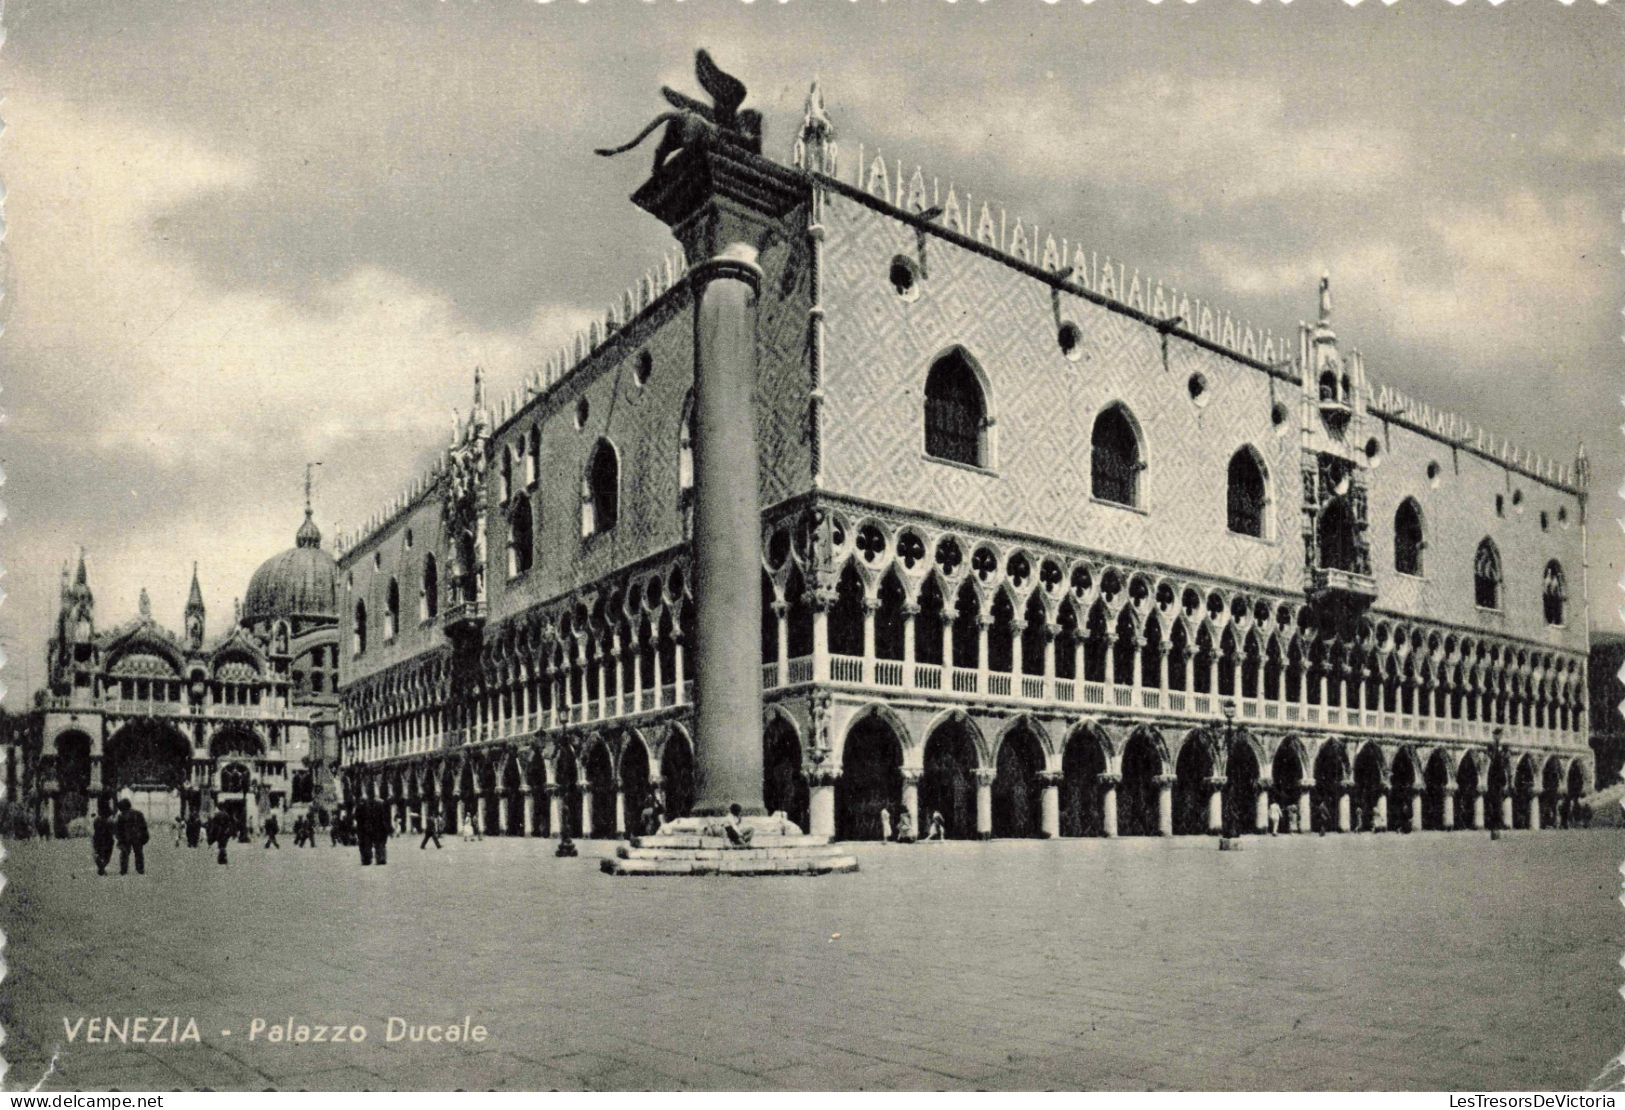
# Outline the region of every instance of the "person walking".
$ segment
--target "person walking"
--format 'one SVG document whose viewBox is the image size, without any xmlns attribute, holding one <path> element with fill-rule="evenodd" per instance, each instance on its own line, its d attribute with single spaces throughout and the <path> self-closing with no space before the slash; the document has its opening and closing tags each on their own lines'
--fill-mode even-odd
<svg viewBox="0 0 1625 1110">
<path fill-rule="evenodd" d="M 277 816 L 273 813 L 268 815 L 262 827 L 266 835 L 266 841 L 264 847 L 268 849 L 273 847 L 280 850 L 280 845 L 277 838 L 280 827 Z"/>
<path fill-rule="evenodd" d="M 392 823 L 386 804 L 377 798 L 366 798 L 358 803 L 355 816 L 357 837 L 363 866 L 369 866 L 376 862 L 379 866 L 387 865 L 387 840 L 391 831 Z"/>
<path fill-rule="evenodd" d="M 945 841 L 945 821 L 940 811 L 933 810 L 928 821 L 926 840 Z"/>
<path fill-rule="evenodd" d="M 419 849 L 426 849 L 428 843 L 432 840 L 438 851 L 442 848 L 440 837 L 440 820 L 437 814 L 428 814 L 423 821 L 423 834 Z"/>
<path fill-rule="evenodd" d="M 98 875 L 106 876 L 106 868 L 111 858 L 115 842 L 115 828 L 113 819 L 106 813 L 99 813 L 94 820 L 92 830 L 92 840 L 93 856 Z"/>
<path fill-rule="evenodd" d="M 1268 816 L 1269 835 L 1273 837 L 1277 835 L 1281 825 L 1282 811 L 1279 802 L 1272 797 L 1269 803 L 1267 812 Z"/>
<path fill-rule="evenodd" d="M 461 838 L 466 842 L 472 842 L 475 838 L 475 832 L 472 820 L 466 812 L 461 823 L 460 832 Z"/>
<path fill-rule="evenodd" d="M 211 817 L 207 826 L 208 843 L 217 847 L 217 863 L 223 865 L 228 864 L 227 845 L 234 831 L 234 820 L 223 810 L 217 809 Z"/>
<path fill-rule="evenodd" d="M 137 875 L 144 874 L 144 848 L 149 839 L 147 823 L 141 811 L 134 809 L 129 799 L 125 798 L 118 801 L 118 815 L 115 821 L 115 836 L 119 849 L 121 875 L 127 874 L 130 856 L 134 855 Z"/>
<path fill-rule="evenodd" d="M 912 817 L 908 809 L 904 808 L 899 811 L 896 828 L 896 841 L 901 844 L 912 844 L 916 840 Z"/>
</svg>

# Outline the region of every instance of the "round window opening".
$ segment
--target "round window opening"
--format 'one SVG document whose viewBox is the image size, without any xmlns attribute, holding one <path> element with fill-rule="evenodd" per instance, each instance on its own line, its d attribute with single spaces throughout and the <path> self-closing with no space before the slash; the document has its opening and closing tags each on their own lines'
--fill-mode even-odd
<svg viewBox="0 0 1625 1110">
<path fill-rule="evenodd" d="M 1436 461 L 1431 461 L 1427 464 L 1426 471 L 1426 475 L 1429 482 L 1432 487 L 1437 488 L 1440 483 L 1441 469 L 1440 464 Z"/>
<path fill-rule="evenodd" d="M 411 550 L 414 545 L 414 537 L 412 529 L 408 528 L 405 532 L 404 537 L 404 542 L 406 550 Z"/>
<path fill-rule="evenodd" d="M 916 300 L 920 293 L 920 276 L 917 264 L 912 259 L 899 255 L 893 258 L 889 268 L 889 280 L 895 292 L 906 301 Z"/>
<path fill-rule="evenodd" d="M 1523 501 L 1524 499 L 1522 489 L 1513 490 L 1512 499 L 1512 506 L 1521 514 L 1524 510 Z"/>
<path fill-rule="evenodd" d="M 639 354 L 634 371 L 635 382 L 640 386 L 646 385 L 650 379 L 653 367 L 652 356 L 648 351 L 644 351 Z"/>
<path fill-rule="evenodd" d="M 1567 526 L 1569 522 L 1569 516 L 1566 507 L 1560 507 L 1557 511 L 1557 519 L 1560 525 Z"/>
<path fill-rule="evenodd" d="M 372 562 L 375 570 L 381 568 L 381 552 L 375 551 L 372 558 Z"/>
<path fill-rule="evenodd" d="M 1289 415 L 1287 407 L 1284 403 L 1278 401 L 1272 404 L 1270 415 L 1271 421 L 1278 435 L 1284 435 L 1288 430 L 1287 424 Z"/>
<path fill-rule="evenodd" d="M 583 397 L 578 400 L 575 410 L 575 424 L 578 429 L 583 428 L 587 422 L 590 412 L 590 405 L 587 398 Z"/>
<path fill-rule="evenodd" d="M 1540 530 L 1545 531 L 1549 530 L 1550 522 L 1549 512 L 1542 510 L 1539 515 Z"/>
<path fill-rule="evenodd" d="M 1062 354 L 1070 361 L 1078 361 L 1082 356 L 1082 335 L 1081 328 L 1073 322 L 1065 321 L 1058 330 L 1057 339 Z"/>
<path fill-rule="evenodd" d="M 1381 455 L 1381 445 L 1376 436 L 1368 439 L 1364 447 L 1364 453 L 1369 465 L 1374 467 L 1379 464 Z"/>
<path fill-rule="evenodd" d="M 1198 407 L 1205 407 L 1211 398 L 1208 382 L 1204 374 L 1196 372 L 1189 377 L 1187 384 L 1188 391 L 1191 399 Z"/>
<path fill-rule="evenodd" d="M 1505 508 L 1505 499 L 1504 495 L 1499 493 L 1495 495 L 1495 511 L 1497 516 L 1504 516 Z"/>
</svg>

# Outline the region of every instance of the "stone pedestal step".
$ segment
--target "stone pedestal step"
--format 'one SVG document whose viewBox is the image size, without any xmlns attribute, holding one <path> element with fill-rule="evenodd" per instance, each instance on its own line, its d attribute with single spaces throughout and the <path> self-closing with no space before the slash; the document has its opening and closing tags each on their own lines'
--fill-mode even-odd
<svg viewBox="0 0 1625 1110">
<path fill-rule="evenodd" d="M 730 849 L 732 845 L 726 837 L 684 833 L 666 834 L 635 837 L 630 840 L 632 847 L 670 849 Z M 769 847 L 780 848 L 825 846 L 830 843 L 829 837 L 804 835 L 767 835 L 757 832 L 752 839 L 752 847 Z"/>
<path fill-rule="evenodd" d="M 816 860 L 850 855 L 847 851 L 834 845 L 824 844 L 791 846 L 765 845 L 746 848 L 718 847 L 696 848 L 668 846 L 648 847 L 634 845 L 617 847 L 616 858 L 634 860 L 663 860 L 686 859 L 711 861 L 726 858 L 765 860 L 803 859 Z"/>
<path fill-rule="evenodd" d="M 726 875 L 731 876 L 814 875 L 854 872 L 858 870 L 857 859 L 848 855 L 793 856 L 788 858 L 756 858 L 745 852 L 718 853 L 718 858 L 699 858 L 692 856 L 656 859 L 636 858 L 614 858 L 601 861 L 602 872 L 614 876 Z"/>
</svg>

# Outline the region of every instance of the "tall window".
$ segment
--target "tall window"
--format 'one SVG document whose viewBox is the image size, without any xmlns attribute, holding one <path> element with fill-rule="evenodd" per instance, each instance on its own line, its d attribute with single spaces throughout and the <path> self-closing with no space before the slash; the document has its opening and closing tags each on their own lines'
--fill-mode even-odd
<svg viewBox="0 0 1625 1110">
<path fill-rule="evenodd" d="M 1097 499 L 1129 506 L 1137 506 L 1140 500 L 1139 475 L 1144 468 L 1138 435 L 1125 408 L 1121 405 L 1113 405 L 1098 416 L 1093 427 L 1091 480 L 1093 496 Z"/>
<path fill-rule="evenodd" d="M 533 426 L 530 430 L 527 442 L 525 468 L 525 477 L 527 486 L 534 486 L 539 479 L 540 465 L 541 436 L 539 426 Z"/>
<path fill-rule="evenodd" d="M 932 457 L 978 466 L 985 465 L 984 437 L 986 426 L 986 402 L 976 372 L 963 352 L 955 350 L 933 364 L 926 380 L 924 406 L 925 452 Z"/>
<path fill-rule="evenodd" d="M 1566 585 L 1563 571 L 1559 561 L 1553 560 L 1546 565 L 1543 577 L 1543 606 L 1546 622 L 1550 625 L 1558 626 L 1564 624 L 1566 601 Z"/>
<path fill-rule="evenodd" d="M 583 484 L 582 532 L 584 538 L 614 529 L 618 519 L 619 483 L 618 462 L 614 447 L 606 440 L 600 438 L 595 445 L 589 458 Z"/>
<path fill-rule="evenodd" d="M 694 419 L 694 396 L 691 390 L 685 400 L 682 412 L 680 430 L 679 459 L 679 489 L 680 497 L 686 495 L 694 486 L 693 435 Z"/>
<path fill-rule="evenodd" d="M 364 601 L 357 601 L 354 611 L 353 628 L 353 646 L 354 654 L 359 656 L 365 652 L 367 644 L 367 615 Z"/>
<path fill-rule="evenodd" d="M 396 636 L 398 629 L 400 602 L 400 591 L 397 579 L 391 578 L 388 584 L 386 595 L 386 608 L 384 626 L 386 640 L 392 639 Z"/>
<path fill-rule="evenodd" d="M 435 556 L 431 553 L 425 556 L 420 596 L 420 619 L 427 620 L 434 619 L 438 612 L 438 571 Z"/>
<path fill-rule="evenodd" d="M 1397 509 L 1395 519 L 1395 552 L 1394 556 L 1395 570 L 1403 574 L 1419 576 L 1423 573 L 1423 553 L 1424 547 L 1422 514 L 1418 503 L 1412 498 L 1407 498 Z"/>
<path fill-rule="evenodd" d="M 1244 447 L 1233 454 L 1228 467 L 1227 492 L 1227 507 L 1228 527 L 1231 532 L 1263 538 L 1265 524 L 1266 486 L 1264 472 L 1256 453 L 1250 448 Z"/>
<path fill-rule="evenodd" d="M 1344 498 L 1339 497 L 1330 501 L 1322 508 L 1317 521 L 1317 539 L 1321 568 L 1353 571 L 1356 567 L 1355 529 L 1353 516 Z"/>
<path fill-rule="evenodd" d="M 1478 606 L 1489 609 L 1499 609 L 1501 605 L 1501 566 L 1497 547 L 1486 537 L 1477 548 L 1474 564 L 1474 581 L 1475 601 Z"/>
<path fill-rule="evenodd" d="M 504 503 L 511 497 L 513 485 L 513 463 L 511 451 L 504 446 L 501 450 L 500 479 L 500 498 Z"/>
<path fill-rule="evenodd" d="M 534 542 L 533 520 L 529 497 L 521 496 L 518 501 L 511 516 L 509 524 L 508 559 L 510 577 L 527 572 L 533 564 Z"/>
</svg>

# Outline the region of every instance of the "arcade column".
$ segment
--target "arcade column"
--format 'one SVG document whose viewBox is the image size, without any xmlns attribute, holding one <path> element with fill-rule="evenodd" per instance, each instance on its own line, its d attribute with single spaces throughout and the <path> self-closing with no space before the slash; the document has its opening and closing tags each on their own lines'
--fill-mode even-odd
<svg viewBox="0 0 1625 1110">
<path fill-rule="evenodd" d="M 548 800 L 549 822 L 549 831 L 555 837 L 561 837 L 563 833 L 563 814 L 562 789 L 558 784 L 550 782 L 545 787 Z"/>
<path fill-rule="evenodd" d="M 979 768 L 975 772 L 977 786 L 976 793 L 976 818 L 977 838 L 984 840 L 992 839 L 993 834 L 992 795 L 992 786 L 996 776 L 996 770 Z"/>
<path fill-rule="evenodd" d="M 1041 802 L 1041 829 L 1045 837 L 1058 838 L 1060 834 L 1060 785 L 1062 777 L 1059 772 L 1046 772 L 1038 776 L 1042 787 Z"/>
<path fill-rule="evenodd" d="M 523 784 L 520 789 L 522 805 L 523 830 L 522 835 L 527 836 L 535 835 L 536 830 L 535 811 L 535 799 L 533 789 L 529 784 Z"/>
<path fill-rule="evenodd" d="M 1269 823 L 1269 808 L 1271 784 L 1269 780 L 1260 780 L 1255 803 L 1254 832 L 1265 833 L 1270 832 Z"/>
<path fill-rule="evenodd" d="M 819 837 L 833 837 L 835 833 L 835 798 L 838 773 L 831 768 L 808 772 L 809 794 L 809 834 Z"/>
<path fill-rule="evenodd" d="M 902 807 L 909 815 L 911 827 L 916 838 L 922 835 L 921 830 L 918 799 L 918 787 L 923 774 L 922 770 L 914 768 L 903 768 L 902 773 Z"/>
<path fill-rule="evenodd" d="M 1174 834 L 1172 795 L 1175 777 L 1171 775 L 1158 775 L 1153 780 L 1158 789 L 1158 836 L 1170 837 Z"/>
<path fill-rule="evenodd" d="M 1443 808 L 1441 826 L 1446 831 L 1452 830 L 1455 826 L 1455 807 L 1457 788 L 1454 784 L 1446 784 L 1443 789 Z"/>
<path fill-rule="evenodd" d="M 1114 839 L 1118 834 L 1118 805 L 1117 788 L 1121 781 L 1120 775 L 1100 775 L 1098 781 L 1101 788 L 1102 826 L 1102 836 Z"/>
<path fill-rule="evenodd" d="M 1422 832 L 1424 827 L 1423 814 L 1423 807 L 1425 795 L 1425 789 L 1420 786 L 1416 786 L 1411 789 L 1413 794 L 1410 818 L 1410 827 L 1413 832 Z"/>
<path fill-rule="evenodd" d="M 1210 835 L 1218 835 L 1224 832 L 1223 803 L 1223 790 L 1226 784 L 1226 777 L 1215 774 L 1208 779 L 1207 830 Z"/>
<path fill-rule="evenodd" d="M 1345 781 L 1338 784 L 1337 817 L 1337 831 L 1341 833 L 1350 832 L 1352 827 L 1351 816 L 1351 801 L 1350 790 L 1352 783 Z"/>
<path fill-rule="evenodd" d="M 1300 792 L 1298 800 L 1299 832 L 1307 834 L 1313 831 L 1313 803 L 1312 794 L 1314 784 L 1312 780 L 1306 780 L 1300 783 Z"/>
</svg>

